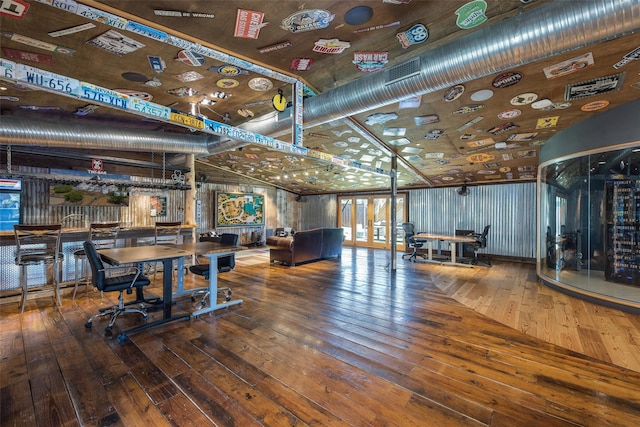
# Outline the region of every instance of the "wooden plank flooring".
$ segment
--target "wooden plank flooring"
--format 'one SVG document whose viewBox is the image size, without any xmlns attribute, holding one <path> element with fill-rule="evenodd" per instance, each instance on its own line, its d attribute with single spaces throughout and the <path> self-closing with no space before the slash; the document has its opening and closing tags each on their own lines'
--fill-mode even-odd
<svg viewBox="0 0 640 427">
<path fill-rule="evenodd" d="M 61 309 L 54 309 L 51 298 L 28 299 L 26 312 L 20 316 L 17 303 L 0 305 L 0 425 L 5 426 L 335 426 L 640 426 L 640 317 L 571 298 L 536 283 L 534 266 L 504 262 L 495 263 L 494 267 L 469 269 L 399 261 L 395 275 L 388 271 L 389 252 L 345 247 L 341 260 L 327 260 L 294 267 L 269 265 L 266 249 L 238 254 L 236 270 L 220 275 L 220 285 L 229 285 L 244 304 L 186 321 L 182 320 L 131 335 L 125 343 L 103 336 L 104 321 L 96 321 L 92 330 L 83 328 L 87 318 L 100 308 L 115 303 L 115 296 L 81 292 L 74 303 L 66 292 Z M 119 318 L 115 330 L 140 323 L 136 315 Z M 175 312 L 192 308 L 189 297 L 178 300 Z M 202 278 L 189 275 L 187 281 L 201 287 Z M 154 284 L 146 294 L 162 294 L 159 286 Z"/>
</svg>

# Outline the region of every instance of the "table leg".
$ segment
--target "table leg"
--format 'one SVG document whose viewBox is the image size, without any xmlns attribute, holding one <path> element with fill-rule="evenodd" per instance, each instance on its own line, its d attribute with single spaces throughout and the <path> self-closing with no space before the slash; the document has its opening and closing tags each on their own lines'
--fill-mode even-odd
<svg viewBox="0 0 640 427">
<path fill-rule="evenodd" d="M 204 254 L 209 260 L 209 306 L 197 310 L 192 313 L 194 317 L 223 308 L 243 303 L 241 299 L 226 301 L 222 303 L 218 303 L 217 300 L 218 287 L 217 278 L 218 271 L 217 269 L 219 256 L 229 255 L 231 253 L 215 253 L 211 254 Z"/>
</svg>

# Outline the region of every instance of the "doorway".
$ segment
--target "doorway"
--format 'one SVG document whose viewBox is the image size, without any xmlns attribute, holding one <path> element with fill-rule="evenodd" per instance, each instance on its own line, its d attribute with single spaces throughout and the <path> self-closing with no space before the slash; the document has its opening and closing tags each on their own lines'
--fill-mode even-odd
<svg viewBox="0 0 640 427">
<path fill-rule="evenodd" d="M 338 225 L 343 228 L 345 239 L 343 245 L 374 248 L 391 249 L 391 243 L 394 239 L 394 234 L 397 248 L 404 249 L 404 243 L 402 225 L 406 217 L 406 194 L 397 194 L 395 207 L 391 206 L 391 196 L 383 195 L 339 196 Z M 396 208 L 396 218 L 397 224 L 393 227 L 390 220 L 392 208 Z"/>
</svg>

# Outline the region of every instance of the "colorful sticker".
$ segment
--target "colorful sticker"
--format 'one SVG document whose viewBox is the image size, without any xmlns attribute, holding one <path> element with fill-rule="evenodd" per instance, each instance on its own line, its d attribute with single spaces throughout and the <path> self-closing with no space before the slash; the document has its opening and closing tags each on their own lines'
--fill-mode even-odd
<svg viewBox="0 0 640 427">
<path fill-rule="evenodd" d="M 183 82 L 191 82 L 199 80 L 204 78 L 205 77 L 195 71 L 188 71 L 190 72 L 185 72 L 180 74 L 174 75 L 172 76 L 175 78 Z"/>
<path fill-rule="evenodd" d="M 237 10 L 236 22 L 234 32 L 234 37 L 253 39 L 257 39 L 261 28 L 265 27 L 269 23 L 263 23 L 264 13 L 256 11 L 241 9 Z"/>
<path fill-rule="evenodd" d="M 219 74 L 226 77 L 233 77 L 238 76 L 244 74 L 249 74 L 249 72 L 238 67 L 230 64 L 226 64 L 218 67 L 210 67 L 207 71 L 215 71 Z"/>
<path fill-rule="evenodd" d="M 471 155 L 466 158 L 467 161 L 473 163 L 482 163 L 494 160 L 495 156 L 490 154 L 484 153 L 476 153 Z"/>
<path fill-rule="evenodd" d="M 381 69 L 387 64 L 388 60 L 388 52 L 354 52 L 352 61 L 360 71 L 367 72 L 373 72 L 377 71 Z"/>
<path fill-rule="evenodd" d="M 197 53 L 187 50 L 183 50 L 178 53 L 176 60 L 180 61 L 188 65 L 193 66 L 201 66 L 206 62 L 203 56 Z"/>
<path fill-rule="evenodd" d="M 30 6 L 28 2 L 21 0 L 1 0 L 0 7 L 0 14 L 8 16 L 17 19 L 23 19 L 27 12 Z"/>
<path fill-rule="evenodd" d="M 492 83 L 493 88 L 504 88 L 512 86 L 518 83 L 522 80 L 523 76 L 520 72 L 507 72 L 497 76 Z"/>
<path fill-rule="evenodd" d="M 337 54 L 341 53 L 345 50 L 350 47 L 350 43 L 336 39 L 319 39 L 318 41 L 314 42 L 314 46 L 312 50 L 316 52 L 327 54 Z"/>
<path fill-rule="evenodd" d="M 312 10 L 303 10 L 290 15 L 282 21 L 281 28 L 289 31 L 293 33 L 297 33 L 327 28 L 330 22 L 334 19 L 334 15 L 326 10 L 314 9 Z"/>
<path fill-rule="evenodd" d="M 43 54 L 15 49 L 10 48 L 2 47 L 2 51 L 3 51 L 7 58 L 13 59 L 21 61 L 26 61 L 39 63 L 49 65 L 53 65 L 53 58 L 51 55 Z"/>
<path fill-rule="evenodd" d="M 508 109 L 510 110 L 501 111 L 503 112 L 499 113 L 497 117 L 502 120 L 510 120 L 517 117 L 521 115 L 521 110 L 517 109 Z"/>
<path fill-rule="evenodd" d="M 295 58 L 291 61 L 290 66 L 290 70 L 295 71 L 308 71 L 313 61 L 311 58 Z"/>
<path fill-rule="evenodd" d="M 632 61 L 640 59 L 640 46 L 639 46 L 630 52 L 624 55 L 623 59 L 613 65 L 613 68 L 618 69 L 622 67 Z"/>
<path fill-rule="evenodd" d="M 556 126 L 559 119 L 559 116 L 555 116 L 551 117 L 541 118 L 537 120 L 536 129 L 542 129 L 551 128 Z"/>
<path fill-rule="evenodd" d="M 475 148 L 492 146 L 495 144 L 495 140 L 492 138 L 485 138 L 485 139 L 467 142 L 467 146 L 471 148 Z"/>
<path fill-rule="evenodd" d="M 600 101 L 595 101 L 585 104 L 581 107 L 581 111 L 586 112 L 590 112 L 599 110 L 605 108 L 611 103 L 607 100 L 602 100 Z"/>
<path fill-rule="evenodd" d="M 517 106 L 521 106 L 530 104 L 534 102 L 538 97 L 538 95 L 534 93 L 523 93 L 512 98 L 510 101 L 511 104 Z"/>
<path fill-rule="evenodd" d="M 591 52 L 589 52 L 584 54 L 567 60 L 550 66 L 543 69 L 545 75 L 547 79 L 551 79 L 573 73 L 577 71 L 594 65 L 594 60 Z"/>
<path fill-rule="evenodd" d="M 135 40 L 125 36 L 113 30 L 109 30 L 101 35 L 88 41 L 87 44 L 100 48 L 110 53 L 122 56 L 144 47 L 145 45 Z"/>
<path fill-rule="evenodd" d="M 198 90 L 185 86 L 177 88 L 167 90 L 167 93 L 178 97 L 186 97 L 196 95 L 200 92 Z"/>
<path fill-rule="evenodd" d="M 451 102 L 459 98 L 463 94 L 465 90 L 465 86 L 461 85 L 455 85 L 447 90 L 444 94 L 443 97 L 444 101 L 449 102 Z"/>
<path fill-rule="evenodd" d="M 166 67 L 166 65 L 164 61 L 161 57 L 157 56 L 147 56 L 151 69 L 157 73 L 162 73 Z"/>
<path fill-rule="evenodd" d="M 261 77 L 251 79 L 248 83 L 249 87 L 253 90 L 258 91 L 267 91 L 273 88 L 273 83 L 268 79 Z"/>
<path fill-rule="evenodd" d="M 459 108 L 453 111 L 453 114 L 469 114 L 483 108 L 485 104 L 474 104 L 470 105 L 466 105 Z"/>
<path fill-rule="evenodd" d="M 625 76 L 625 72 L 612 75 L 606 76 L 582 82 L 571 84 L 566 86 L 565 95 L 565 100 L 568 101 L 602 94 L 617 90 L 621 87 Z"/>
<path fill-rule="evenodd" d="M 487 20 L 485 13 L 487 8 L 487 3 L 483 0 L 474 0 L 462 6 L 455 11 L 457 18 L 456 23 L 459 28 L 464 29 L 470 29 L 479 26 Z"/>
<path fill-rule="evenodd" d="M 424 135 L 424 139 L 427 140 L 436 140 L 442 136 L 445 132 L 445 130 L 439 129 L 433 129 L 429 131 Z"/>
<path fill-rule="evenodd" d="M 275 44 L 266 46 L 259 48 L 258 47 L 258 52 L 262 54 L 271 52 L 283 49 L 292 46 L 291 42 L 287 40 L 287 41 L 280 42 Z"/>
<path fill-rule="evenodd" d="M 440 121 L 438 115 L 436 114 L 429 114 L 431 115 L 427 115 L 414 117 L 414 122 L 416 126 L 422 126 L 424 125 L 436 123 Z"/>
<path fill-rule="evenodd" d="M 427 40 L 429 36 L 428 29 L 422 24 L 415 24 L 410 28 L 406 31 L 395 34 L 401 45 L 405 49 L 414 44 L 418 44 L 423 42 Z"/>
<path fill-rule="evenodd" d="M 2 36 L 16 42 L 35 47 L 40 49 L 71 56 L 75 53 L 75 50 L 70 48 L 53 44 L 35 39 L 22 35 L 10 32 L 1 32 Z"/>
<path fill-rule="evenodd" d="M 492 134 L 493 135 L 497 135 L 506 132 L 511 131 L 519 127 L 518 125 L 512 122 L 509 122 L 489 129 L 488 128 L 487 132 Z"/>
<path fill-rule="evenodd" d="M 234 79 L 224 78 L 226 79 L 221 79 L 216 82 L 216 85 L 221 88 L 227 88 L 225 89 L 233 88 L 237 87 L 239 85 L 239 81 Z"/>
</svg>

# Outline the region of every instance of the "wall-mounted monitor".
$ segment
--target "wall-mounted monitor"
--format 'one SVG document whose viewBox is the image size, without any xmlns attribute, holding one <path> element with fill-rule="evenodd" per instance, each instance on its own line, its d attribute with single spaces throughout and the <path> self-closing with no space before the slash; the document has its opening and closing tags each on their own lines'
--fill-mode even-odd
<svg viewBox="0 0 640 427">
<path fill-rule="evenodd" d="M 21 223 L 21 181 L 14 179 L 4 179 L 0 179 L 0 231 L 13 231 L 13 225 Z"/>
</svg>

